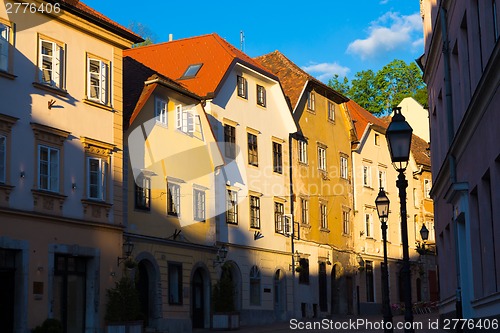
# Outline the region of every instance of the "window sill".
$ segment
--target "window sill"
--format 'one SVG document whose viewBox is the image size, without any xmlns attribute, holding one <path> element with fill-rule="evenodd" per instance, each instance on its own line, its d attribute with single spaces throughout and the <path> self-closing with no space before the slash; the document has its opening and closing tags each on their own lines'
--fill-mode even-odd
<svg viewBox="0 0 500 333">
<path fill-rule="evenodd" d="M 6 207 L 10 204 L 9 203 L 10 194 L 15 187 L 15 186 L 8 185 L 1 183 L 0 184 L 0 207 Z"/>
<path fill-rule="evenodd" d="M 306 162 L 298 161 L 299 165 L 302 166 L 307 167 L 308 166 L 308 162 Z"/>
<path fill-rule="evenodd" d="M 83 103 L 88 104 L 88 105 L 103 109 L 109 111 L 113 112 L 113 108 L 111 106 L 102 104 L 98 102 L 93 101 L 88 99 L 83 99 Z"/>
<path fill-rule="evenodd" d="M 84 213 L 85 217 L 92 221 L 105 222 L 107 221 L 112 204 L 108 203 L 104 201 L 89 199 L 82 199 L 81 201 L 84 209 Z"/>
<path fill-rule="evenodd" d="M 63 207 L 64 202 L 67 196 L 61 194 L 56 192 L 45 191 L 45 190 L 32 189 L 31 191 L 33 196 L 34 203 L 34 207 L 35 211 L 48 214 L 57 215 L 61 215 Z"/>
<path fill-rule="evenodd" d="M 146 213 L 150 213 L 150 208 L 140 207 L 136 207 L 138 206 L 134 207 L 134 211 L 136 211 Z"/>
<path fill-rule="evenodd" d="M 321 233 L 322 232 L 329 233 L 331 232 L 329 229 L 325 228 L 320 228 Z"/>
<path fill-rule="evenodd" d="M 302 223 L 301 222 L 300 227 L 304 228 L 311 229 L 311 225 L 308 223 Z"/>
<path fill-rule="evenodd" d="M 33 82 L 32 85 L 36 88 L 38 88 L 55 94 L 61 96 L 65 97 L 68 96 L 68 92 L 65 90 L 60 88 L 54 87 L 44 84 L 37 82 Z"/>
<path fill-rule="evenodd" d="M 315 110 L 313 110 L 308 108 L 306 109 L 307 111 L 308 112 L 315 115 L 316 114 Z"/>
<path fill-rule="evenodd" d="M 0 71 L 0 77 L 3 77 L 8 79 L 13 80 L 16 78 L 17 78 L 17 76 L 8 72 L 1 70 Z"/>
<path fill-rule="evenodd" d="M 230 222 L 226 221 L 226 224 L 236 226 L 238 226 L 238 223 L 236 222 Z"/>
</svg>

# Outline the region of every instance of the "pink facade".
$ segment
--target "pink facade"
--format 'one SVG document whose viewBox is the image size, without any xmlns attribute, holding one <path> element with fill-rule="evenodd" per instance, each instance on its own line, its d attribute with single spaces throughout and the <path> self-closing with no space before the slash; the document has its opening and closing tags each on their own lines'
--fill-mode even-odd
<svg viewBox="0 0 500 333">
<path fill-rule="evenodd" d="M 500 0 L 478 1 L 457 1 L 421 0 L 421 11 L 424 23 L 425 53 L 422 59 L 425 81 L 428 85 L 433 183 L 431 194 L 435 204 L 435 223 L 440 273 L 440 310 L 443 315 L 461 316 L 469 318 L 499 317 L 500 311 L 500 201 L 500 134 L 498 130 L 500 111 L 500 94 L 498 90 L 500 79 L 500 7 Z"/>
</svg>

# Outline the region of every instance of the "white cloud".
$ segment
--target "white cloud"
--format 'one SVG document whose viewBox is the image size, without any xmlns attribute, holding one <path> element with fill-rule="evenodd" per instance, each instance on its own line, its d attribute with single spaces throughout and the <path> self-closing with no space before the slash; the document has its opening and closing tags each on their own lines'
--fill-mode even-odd
<svg viewBox="0 0 500 333">
<path fill-rule="evenodd" d="M 399 49 L 406 49 L 410 47 L 417 47 L 421 44 L 420 40 L 422 35 L 422 23 L 419 12 L 408 16 L 393 12 L 389 12 L 370 23 L 368 30 L 369 36 L 365 39 L 358 39 L 350 43 L 346 52 L 352 54 L 359 55 L 362 59 L 373 58 L 379 54 Z"/>
<path fill-rule="evenodd" d="M 318 80 L 323 81 L 327 80 L 331 78 L 336 74 L 337 74 L 342 78 L 347 75 L 350 70 L 348 67 L 342 66 L 335 62 L 333 63 L 312 63 L 306 66 L 301 67 L 303 70 L 316 77 Z"/>
</svg>

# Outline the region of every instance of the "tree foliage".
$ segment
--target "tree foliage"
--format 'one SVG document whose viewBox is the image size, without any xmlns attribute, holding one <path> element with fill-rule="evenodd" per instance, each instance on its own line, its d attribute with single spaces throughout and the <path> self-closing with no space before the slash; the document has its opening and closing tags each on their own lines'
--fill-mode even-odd
<svg viewBox="0 0 500 333">
<path fill-rule="evenodd" d="M 128 29 L 132 31 L 140 36 L 144 39 L 144 42 L 138 43 L 133 45 L 132 47 L 134 48 L 136 47 L 150 45 L 156 43 L 157 38 L 156 36 L 146 25 L 139 22 L 133 22 L 129 24 Z"/>
<path fill-rule="evenodd" d="M 422 73 L 415 63 L 408 64 L 401 60 L 395 59 L 375 73 L 371 70 L 361 71 L 355 74 L 354 78 L 351 83 L 345 76 L 341 82 L 337 74 L 329 80 L 328 85 L 338 91 L 355 101 L 365 109 L 377 115 L 384 115 L 390 113 L 393 107 L 397 105 L 406 97 L 412 97 L 423 105 L 427 105 L 427 92 L 425 84 L 421 78 Z"/>
</svg>

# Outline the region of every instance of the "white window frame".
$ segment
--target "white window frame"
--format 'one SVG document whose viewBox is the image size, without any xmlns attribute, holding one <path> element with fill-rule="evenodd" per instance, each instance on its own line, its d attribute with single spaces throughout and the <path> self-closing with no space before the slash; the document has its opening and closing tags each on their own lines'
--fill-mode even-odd
<svg viewBox="0 0 500 333">
<path fill-rule="evenodd" d="M 38 189 L 53 192 L 60 192 L 60 171 L 60 149 L 52 147 L 45 145 L 38 145 Z M 48 160 L 44 161 L 40 160 L 42 149 L 46 149 L 47 151 Z M 42 162 L 47 162 L 47 174 L 42 175 Z M 47 186 L 45 187 L 42 186 L 42 180 L 41 182 L 42 176 L 47 177 Z M 51 160 L 53 159 L 52 152 L 56 153 L 56 161 Z"/>
<path fill-rule="evenodd" d="M 0 184 L 4 184 L 6 183 L 6 179 L 7 159 L 7 137 L 4 135 L 0 135 Z"/>
<path fill-rule="evenodd" d="M 259 269 L 255 264 L 251 269 L 250 271 L 249 278 L 249 301 L 250 305 L 258 306 L 261 305 L 261 273 Z"/>
<path fill-rule="evenodd" d="M 177 105 L 175 114 L 176 120 L 176 129 L 184 133 L 192 136 L 194 132 L 195 123 L 195 119 L 194 110 L 190 108 L 185 107 L 181 105 Z"/>
<path fill-rule="evenodd" d="M 205 191 L 194 187 L 193 192 L 193 196 L 194 200 L 193 205 L 193 216 L 195 221 L 204 222 L 206 219 L 206 195 Z"/>
<path fill-rule="evenodd" d="M 39 61 L 38 65 L 39 73 L 39 82 L 59 89 L 64 89 L 64 64 L 65 48 L 61 45 L 56 42 L 40 37 L 39 40 Z M 43 65 L 44 61 L 44 57 L 51 64 L 49 81 L 44 80 L 44 69 Z M 52 52 L 52 55 L 43 55 L 43 47 L 44 43 L 48 43 Z"/>
<path fill-rule="evenodd" d="M 227 189 L 226 192 L 226 223 L 231 224 L 238 224 L 238 192 L 234 190 L 230 189 Z M 230 214 L 232 217 L 231 221 L 229 218 Z"/>
<path fill-rule="evenodd" d="M 181 188 L 180 184 L 174 182 L 168 181 L 167 182 L 167 215 L 180 217 L 181 213 L 181 206 L 180 208 L 181 202 L 180 203 L 181 194 Z M 172 206 L 173 210 L 170 210 Z"/>
<path fill-rule="evenodd" d="M 259 85 L 257 85 L 257 103 L 259 106 L 266 107 L 266 90 L 263 86 Z"/>
<path fill-rule="evenodd" d="M 345 235 L 349 235 L 350 233 L 350 224 L 349 211 L 345 210 L 342 211 L 343 225 L 343 234 Z"/>
<path fill-rule="evenodd" d="M 104 105 L 108 105 L 109 101 L 109 62 L 91 56 L 87 56 L 87 99 Z M 91 72 L 91 63 L 97 63 L 98 72 Z M 94 89 L 97 89 L 97 96 L 92 98 L 91 94 Z M 97 85 L 92 83 L 92 78 L 97 78 Z"/>
<path fill-rule="evenodd" d="M 160 98 L 155 98 L 155 115 L 156 123 L 161 125 L 168 126 L 168 103 L 164 100 Z"/>
<path fill-rule="evenodd" d="M 344 179 L 348 179 L 348 162 L 347 157 L 341 155 L 340 158 L 340 177 Z"/>
<path fill-rule="evenodd" d="M 0 22 L 0 71 L 9 72 L 9 60 L 11 41 L 11 36 L 12 26 L 8 25 L 1 21 Z"/>
<path fill-rule="evenodd" d="M 328 101 L 328 120 L 333 121 L 335 121 L 335 103 Z"/>
<path fill-rule="evenodd" d="M 309 224 L 309 200 L 305 199 L 306 198 L 301 198 L 301 220 L 302 224 Z"/>
<path fill-rule="evenodd" d="M 93 156 L 89 156 L 87 159 L 87 198 L 94 200 L 106 201 L 107 195 L 107 186 L 109 167 L 107 159 Z M 97 182 L 94 184 L 92 184 L 91 179 L 91 173 L 93 172 L 91 169 L 91 161 L 98 161 Z M 95 186 L 97 189 L 97 196 L 92 196 L 91 186 Z"/>
<path fill-rule="evenodd" d="M 274 201 L 274 212 L 275 232 L 277 233 L 284 234 L 285 230 L 284 208 L 284 204 L 281 202 Z"/>
<path fill-rule="evenodd" d="M 379 170 L 378 172 L 378 176 L 379 188 L 386 188 L 386 171 L 384 170 Z"/>
<path fill-rule="evenodd" d="M 307 97 L 307 106 L 308 110 L 315 111 L 315 93 L 313 91 L 309 91 Z"/>
<path fill-rule="evenodd" d="M 371 188 L 372 186 L 371 167 L 372 166 L 364 165 L 362 166 L 363 170 L 363 186 Z"/>
<path fill-rule="evenodd" d="M 302 163 L 307 164 L 308 162 L 308 153 L 307 148 L 308 150 L 308 144 L 306 141 L 302 140 L 298 140 L 298 153 L 299 162 Z"/>
<path fill-rule="evenodd" d="M 373 215 L 370 213 L 365 213 L 365 219 L 364 223 L 365 231 L 365 237 L 370 238 L 374 238 L 373 231 Z"/>
<path fill-rule="evenodd" d="M 318 146 L 318 168 L 321 170 L 326 171 L 327 166 L 326 153 L 326 148 L 322 146 Z"/>
<path fill-rule="evenodd" d="M 328 211 L 326 202 L 321 202 L 320 205 L 320 223 L 321 229 L 328 229 Z"/>
<path fill-rule="evenodd" d="M 260 216 L 260 196 L 250 195 L 249 198 L 250 219 L 250 228 L 256 229 L 260 229 L 261 225 Z"/>
<path fill-rule="evenodd" d="M 248 84 L 246 79 L 242 76 L 238 75 L 237 78 L 237 93 L 239 97 L 246 99 L 248 98 Z"/>
<path fill-rule="evenodd" d="M 430 179 L 424 179 L 424 194 L 425 198 L 430 199 L 430 192 L 432 187 L 431 183 L 432 184 Z"/>
</svg>

